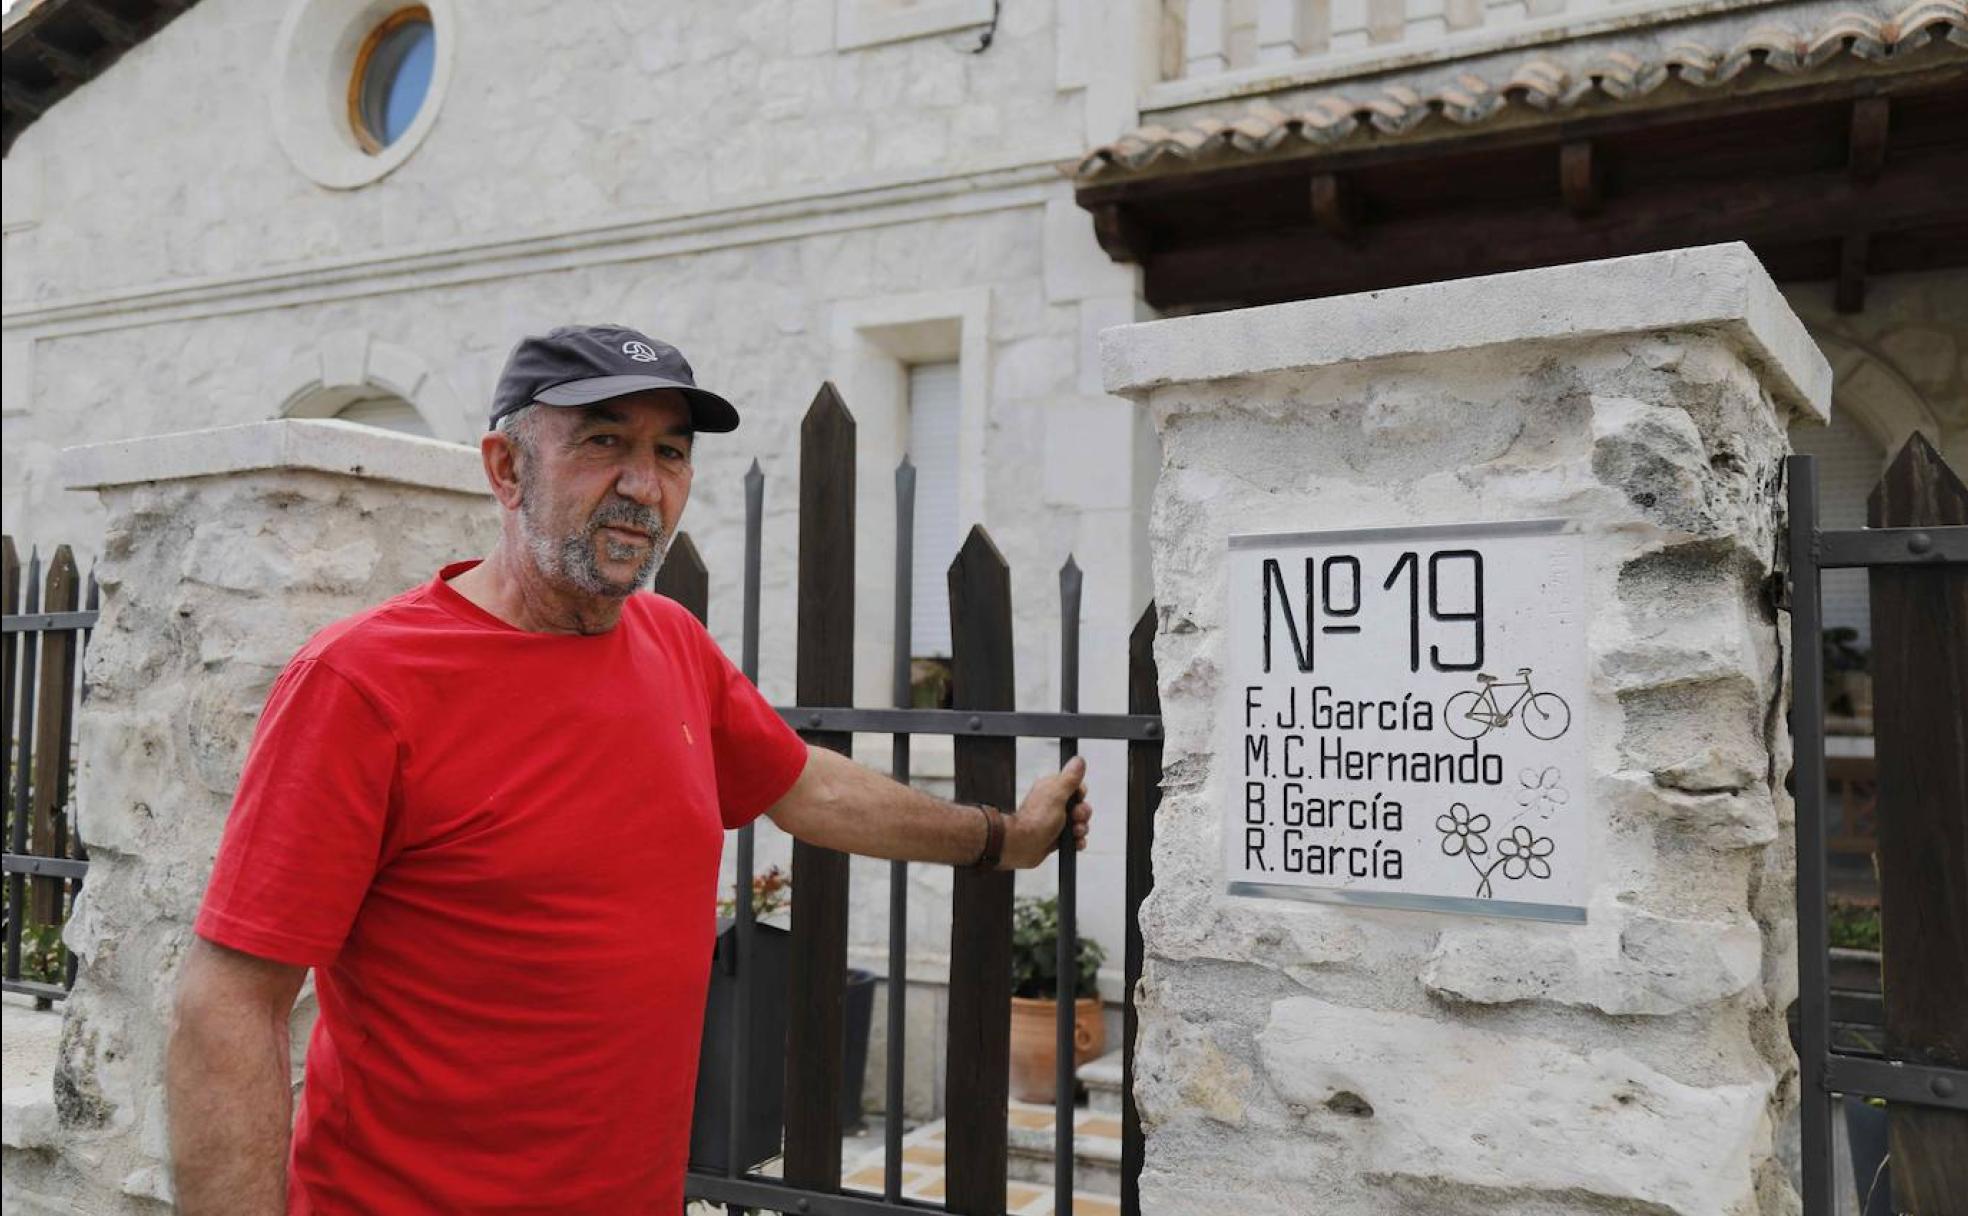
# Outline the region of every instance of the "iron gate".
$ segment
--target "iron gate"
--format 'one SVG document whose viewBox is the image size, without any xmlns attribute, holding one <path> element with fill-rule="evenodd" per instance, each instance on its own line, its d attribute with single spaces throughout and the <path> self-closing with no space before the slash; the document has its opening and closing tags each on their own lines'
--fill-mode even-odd
<svg viewBox="0 0 1968 1216">
<path fill-rule="evenodd" d="M 1058 710 L 1036 713 L 1015 709 L 1010 569 L 982 527 L 973 528 L 949 570 L 952 628 L 953 708 L 911 709 L 912 538 L 916 472 L 905 457 L 897 472 L 892 708 L 853 707 L 856 424 L 832 384 L 823 385 L 802 423 L 798 529 L 797 704 L 779 712 L 812 743 L 847 753 L 853 733 L 891 734 L 891 775 L 906 784 L 911 778 L 911 739 L 922 734 L 955 739 L 957 801 L 1016 806 L 1015 742 L 1020 738 L 1057 740 L 1061 764 L 1092 738 L 1127 742 L 1127 802 L 1124 826 L 1109 812 L 1096 830 L 1127 832 L 1121 1211 L 1137 1213 L 1142 1136 L 1132 1094 L 1136 987 L 1143 959 L 1137 912 L 1153 881 L 1149 860 L 1161 772 L 1161 725 L 1152 648 L 1156 615 L 1151 604 L 1130 632 L 1127 713 L 1084 713 L 1079 710 L 1081 572 L 1070 556 L 1059 574 L 1061 636 Z M 750 886 L 755 866 L 753 830 L 740 829 L 735 847 L 735 1023 L 725 1171 L 690 1170 L 686 1196 L 744 1209 L 850 1216 L 907 1211 L 944 1211 L 1001 1216 L 1006 1207 L 1012 874 L 955 873 L 950 976 L 945 1205 L 926 1204 L 901 1194 L 909 863 L 890 862 L 884 1180 L 882 1194 L 844 1192 L 841 1185 L 840 1046 L 847 936 L 847 855 L 795 842 L 792 971 L 783 995 L 792 1011 L 786 1050 L 784 1178 L 773 1179 L 747 1168 L 741 1145 L 753 1065 L 744 1048 L 755 1002 L 782 995 L 760 989 Z M 1057 1216 L 1073 1212 L 1074 1005 L 1061 999 L 1056 1032 L 1054 1199 Z M 764 476 L 756 461 L 746 476 L 746 532 L 741 670 L 758 678 Z M 704 617 L 708 574 L 689 539 L 680 537 L 655 586 Z M 1064 847 L 1056 855 L 1060 917 L 1057 965 L 1063 991 L 1076 971 L 1076 852 Z"/>
<path fill-rule="evenodd" d="M 1829 1216 L 1834 1211 L 1832 1118 L 1834 1095 L 1885 1099 L 1893 1122 L 1890 1157 L 1897 1208 L 1923 1214 L 1957 1211 L 1968 1191 L 1968 1002 L 1968 721 L 1968 493 L 1935 450 L 1917 435 L 1899 453 L 1871 500 L 1871 528 L 1827 531 L 1819 527 L 1816 459 L 1797 455 L 1787 460 L 1794 759 L 1803 1192 L 1805 1216 Z M 1820 571 L 1841 568 L 1869 569 L 1874 630 L 1885 1043 L 1883 1051 L 1867 1055 L 1833 1045 L 1827 922 L 1826 784 Z"/>
</svg>

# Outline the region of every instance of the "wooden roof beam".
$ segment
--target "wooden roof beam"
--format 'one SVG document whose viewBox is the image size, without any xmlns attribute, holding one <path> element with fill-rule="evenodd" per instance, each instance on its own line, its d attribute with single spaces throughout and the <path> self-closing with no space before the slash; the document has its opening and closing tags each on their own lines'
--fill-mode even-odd
<svg viewBox="0 0 1968 1216">
<path fill-rule="evenodd" d="M 1561 144 L 1559 149 L 1561 197 L 1568 212 L 1577 217 L 1587 217 L 1599 211 L 1603 202 L 1602 158 L 1597 155 L 1592 140 L 1573 140 Z"/>
<path fill-rule="evenodd" d="M 1320 229 L 1334 238 L 1351 242 L 1357 240 L 1360 230 L 1360 210 L 1358 194 L 1349 181 L 1334 173 L 1321 173 L 1312 177 L 1310 195 L 1313 220 Z"/>
<path fill-rule="evenodd" d="M 1844 170 L 1678 186 L 1674 190 L 1607 200 L 1600 214 L 1568 224 L 1552 222 L 1564 214 L 1555 206 L 1476 215 L 1461 213 L 1378 222 L 1371 252 L 1349 246 L 1313 226 L 1155 250 L 1146 263 L 1144 285 L 1149 304 L 1163 308 L 1234 299 L 1252 302 L 1319 296 L 1564 262 L 1583 261 L 1721 241 L 1839 242 L 1858 229 L 1881 234 L 1954 222 L 1968 223 L 1968 199 L 1957 183 L 1968 178 L 1968 149 L 1952 149 L 1909 160 L 1873 185 L 1857 185 Z"/>
<path fill-rule="evenodd" d="M 1852 107 L 1848 149 L 1848 171 L 1854 183 L 1865 186 L 1878 181 L 1884 169 L 1889 139 L 1890 101 L 1885 96 L 1857 98 Z M 1870 233 L 1861 227 L 1845 234 L 1840 244 L 1838 274 L 1834 294 L 1834 309 L 1841 314 L 1855 314 L 1863 310 Z"/>
<path fill-rule="evenodd" d="M 29 48 L 33 56 L 64 82 L 74 84 L 90 80 L 96 72 L 89 58 L 57 45 L 43 36 L 33 40 Z"/>
<path fill-rule="evenodd" d="M 32 90 L 12 80 L 0 79 L 0 96 L 6 108 L 32 118 L 44 113 L 56 100 L 44 91 Z"/>
<path fill-rule="evenodd" d="M 1883 96 L 1860 98 L 1853 105 L 1849 141 L 1848 164 L 1853 180 L 1861 182 L 1870 182 L 1877 179 L 1883 170 L 1887 151 L 1890 116 L 1890 100 Z"/>
<path fill-rule="evenodd" d="M 1106 203 L 1092 208 L 1096 238 L 1103 251 L 1116 262 L 1134 264 L 1144 263 L 1148 253 L 1148 238 L 1146 229 L 1137 215 L 1116 203 Z"/>
<path fill-rule="evenodd" d="M 92 0 L 85 0 L 77 6 L 84 20 L 107 44 L 120 50 L 126 50 L 142 41 L 147 31 L 141 26 L 127 20 Z"/>
</svg>

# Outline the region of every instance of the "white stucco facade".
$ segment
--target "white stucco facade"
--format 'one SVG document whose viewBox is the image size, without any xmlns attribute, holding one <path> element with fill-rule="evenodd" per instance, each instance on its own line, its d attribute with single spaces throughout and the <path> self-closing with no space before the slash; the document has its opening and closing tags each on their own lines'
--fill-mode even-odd
<svg viewBox="0 0 1968 1216">
<path fill-rule="evenodd" d="M 355 400 L 395 399 L 412 425 L 440 439 L 475 443 L 500 366 L 515 339 L 569 321 L 625 322 L 681 346 L 702 381 L 739 403 L 744 427 L 701 442 L 687 527 L 711 570 L 711 629 L 734 655 L 740 639 L 745 468 L 756 458 L 766 474 L 761 685 L 777 703 L 793 701 L 798 421 L 824 379 L 838 383 L 860 427 L 857 700 L 886 703 L 892 622 L 893 468 L 909 447 L 908 365 L 956 361 L 960 378 L 959 511 L 989 529 L 1014 568 L 1020 704 L 1056 708 L 1058 567 L 1072 553 L 1085 572 L 1082 706 L 1123 709 L 1126 634 L 1148 599 L 1143 497 L 1158 459 L 1146 420 L 1100 389 L 1093 348 L 1099 330 L 1139 319 L 1135 272 L 1102 254 L 1059 166 L 1133 120 L 1134 79 L 1114 47 L 1141 34 L 1125 4 L 1059 21 L 1051 5 L 1009 4 L 979 52 L 991 5 L 925 6 L 912 25 L 855 20 L 862 4 L 436 6 L 443 70 L 406 156 L 370 181 L 344 180 L 296 147 L 294 62 L 337 55 L 335 15 L 367 10 L 332 0 L 209 0 L 159 32 L 24 133 L 6 157 L 4 524 L 22 550 L 71 543 L 85 567 L 102 551 L 103 507 L 53 474 L 60 449 L 149 435 L 337 412 Z M 911 1112 L 927 1116 L 938 1104 L 949 876 L 919 867 L 911 972 L 926 985 L 912 1057 Z M 1082 864 L 1082 928 L 1107 944 L 1116 998 L 1122 929 L 1121 840 L 1106 833 Z M 857 867 L 852 963 L 881 970 L 886 955 L 886 866 Z M 1123 801 L 1119 747 L 1091 745 L 1093 799 L 1118 817 Z M 933 782 L 950 774 L 948 747 L 918 745 L 917 773 Z M 790 842 L 765 824 L 758 864 L 787 863 Z M 1044 769 L 1047 748 L 1020 751 L 1027 778 Z M 1111 26 L 1097 48 L 1079 35 Z M 885 765 L 885 738 L 864 757 Z"/>
</svg>

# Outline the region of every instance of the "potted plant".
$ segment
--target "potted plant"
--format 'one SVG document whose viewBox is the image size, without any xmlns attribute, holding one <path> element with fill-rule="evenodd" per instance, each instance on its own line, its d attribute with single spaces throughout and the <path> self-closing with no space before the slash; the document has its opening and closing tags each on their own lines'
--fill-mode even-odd
<svg viewBox="0 0 1968 1216">
<path fill-rule="evenodd" d="M 784 924 L 791 905 L 791 878 L 776 865 L 752 878 L 751 898 L 754 921 L 753 993 L 745 1042 L 748 1074 L 745 1124 L 740 1138 L 741 1168 L 749 1169 L 779 1153 L 784 1111 L 784 1079 L 788 1009 L 786 987 L 791 955 L 791 933 Z M 735 1042 L 739 1031 L 735 1023 L 738 973 L 735 899 L 727 896 L 718 901 L 717 941 L 707 999 L 694 1106 L 690 1163 L 716 1173 L 725 1170 L 729 1155 L 728 1126 Z M 861 1105 L 872 1020 L 874 973 L 850 968 L 844 985 L 843 1044 L 844 1069 L 840 1111 L 842 1130 L 856 1130 L 863 1124 Z"/>
<path fill-rule="evenodd" d="M 736 1045 L 743 1034 L 747 1072 L 744 1124 L 739 1137 L 740 1167 L 747 1170 L 780 1153 L 784 1106 L 784 1079 L 787 1009 L 783 995 L 791 954 L 791 933 L 779 923 L 790 904 L 790 879 L 776 866 L 752 878 L 751 897 L 754 924 L 751 958 L 744 961 L 754 978 L 747 1027 L 737 1027 L 738 947 L 734 899 L 718 901 L 717 937 L 707 996 L 693 1109 L 690 1165 L 714 1172 L 724 1172 L 729 1159 L 728 1127 Z"/>
<path fill-rule="evenodd" d="M 1061 986 L 1058 970 L 1059 909 L 1056 899 L 1027 897 L 1015 901 L 1011 951 L 1013 976 L 1011 1022 L 1011 1095 L 1030 1102 L 1048 1102 L 1054 1099 L 1056 1084 L 1057 1009 Z M 1105 1036 L 1097 984 L 1098 969 L 1106 956 L 1098 943 L 1079 939 L 1075 971 L 1069 982 L 1074 996 L 1074 1068 L 1103 1053 Z"/>
</svg>

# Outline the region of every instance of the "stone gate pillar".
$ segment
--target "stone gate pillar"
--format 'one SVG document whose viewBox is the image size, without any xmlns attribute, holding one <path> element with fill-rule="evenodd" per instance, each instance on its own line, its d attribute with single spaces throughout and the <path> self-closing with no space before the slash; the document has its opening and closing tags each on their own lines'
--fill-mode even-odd
<svg viewBox="0 0 1968 1216">
<path fill-rule="evenodd" d="M 1783 1017 L 1795 989 L 1785 661 L 1770 590 L 1781 545 L 1781 466 L 1793 417 L 1826 418 L 1831 371 L 1746 247 L 1726 245 L 1129 326 L 1104 335 L 1105 386 L 1151 410 L 1165 450 L 1151 524 L 1167 764 L 1148 901 L 1136 1095 L 1146 1134 L 1143 1210 L 1171 1214 L 1747 1214 L 1796 1210 L 1786 1155 L 1797 1075 Z"/>
<path fill-rule="evenodd" d="M 443 563 L 488 553 L 499 524 L 475 449 L 336 421 L 284 420 L 74 448 L 61 454 L 65 485 L 100 494 L 107 517 L 98 575 L 103 609 L 87 655 L 88 693 L 78 723 L 77 827 L 90 852 L 90 876 L 64 937 L 82 959 L 76 987 L 67 1001 L 48 1114 L 6 1151 L 8 1196 L 37 1211 L 156 1212 L 170 1198 L 161 1069 L 174 984 L 253 729 L 274 677 L 306 639 L 325 625 L 428 580 Z M 297 1082 L 314 1009 L 308 988 L 294 1017 L 294 1063 Z"/>
</svg>

